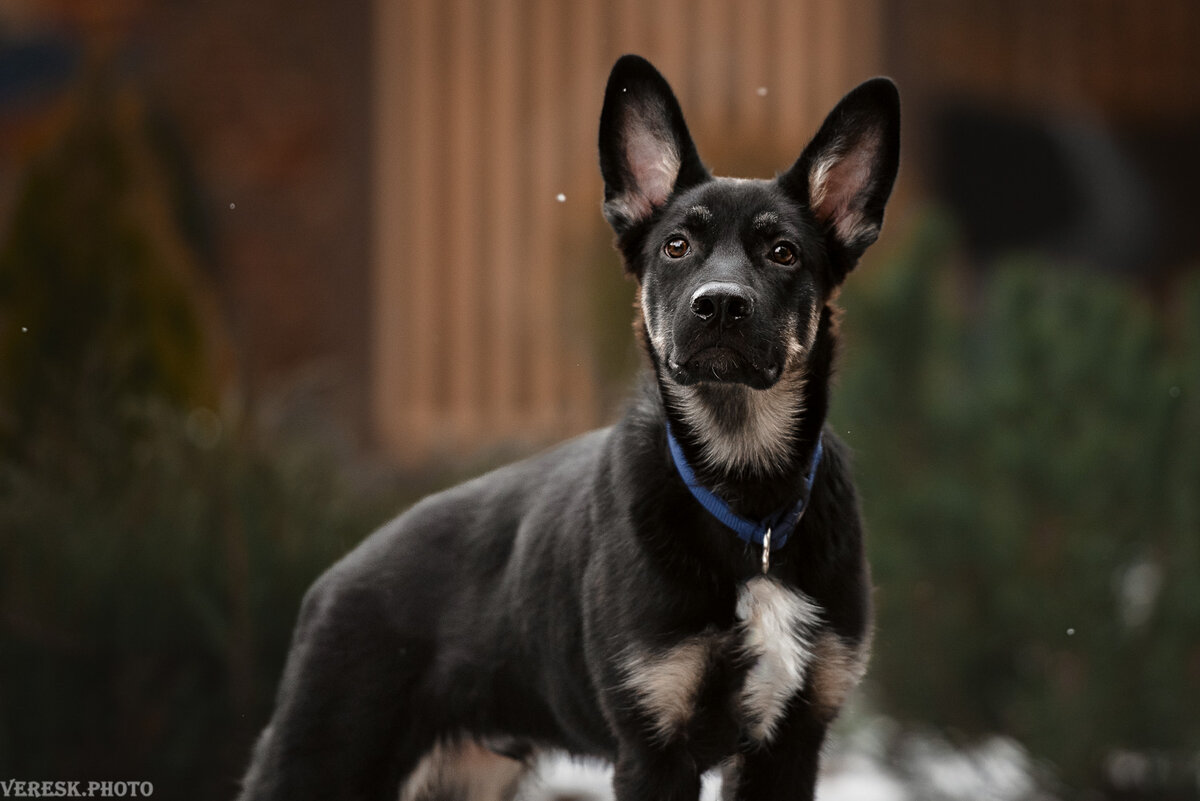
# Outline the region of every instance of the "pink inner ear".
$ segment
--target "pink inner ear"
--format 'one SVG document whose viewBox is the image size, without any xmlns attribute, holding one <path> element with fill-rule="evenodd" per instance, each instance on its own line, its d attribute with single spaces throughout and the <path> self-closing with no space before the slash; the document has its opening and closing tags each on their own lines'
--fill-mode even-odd
<svg viewBox="0 0 1200 801">
<path fill-rule="evenodd" d="M 844 242 L 852 241 L 861 231 L 863 224 L 861 202 L 868 190 L 880 138 L 876 134 L 867 136 L 857 142 L 847 151 L 836 150 L 817 162 L 812 169 L 810 181 L 810 204 L 818 220 L 833 227 L 835 234 Z"/>
<path fill-rule="evenodd" d="M 625 143 L 627 161 L 633 180 L 625 201 L 634 218 L 648 216 L 654 208 L 665 203 L 672 190 L 680 168 L 680 157 L 674 145 L 643 127 L 628 134 Z"/>
</svg>

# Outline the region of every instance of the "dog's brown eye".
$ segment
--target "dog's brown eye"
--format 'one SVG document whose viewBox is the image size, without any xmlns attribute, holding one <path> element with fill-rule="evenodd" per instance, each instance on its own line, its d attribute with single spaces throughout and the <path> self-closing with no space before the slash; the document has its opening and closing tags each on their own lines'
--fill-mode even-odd
<svg viewBox="0 0 1200 801">
<path fill-rule="evenodd" d="M 794 247 L 788 243 L 784 242 L 779 242 L 771 249 L 770 258 L 774 261 L 782 265 L 792 265 L 796 260 L 796 253 Z"/>
<path fill-rule="evenodd" d="M 676 259 L 681 258 L 689 253 L 690 247 L 688 241 L 682 237 L 675 237 L 668 240 L 663 247 L 665 254 L 671 258 Z"/>
</svg>

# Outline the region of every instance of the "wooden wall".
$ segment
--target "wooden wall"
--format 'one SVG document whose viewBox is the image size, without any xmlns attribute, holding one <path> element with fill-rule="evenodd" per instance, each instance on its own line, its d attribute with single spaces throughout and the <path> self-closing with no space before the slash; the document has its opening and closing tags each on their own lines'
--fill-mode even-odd
<svg viewBox="0 0 1200 801">
<path fill-rule="evenodd" d="M 902 75 L 911 93 L 950 92 L 1062 113 L 1097 113 L 1113 121 L 1152 121 L 1200 114 L 1200 3 L 1190 0 L 938 0 L 892 0 L 886 8 L 888 66 Z"/>
<path fill-rule="evenodd" d="M 765 177 L 794 159 L 832 104 L 855 83 L 880 71 L 879 0 L 697 0 L 581 0 L 575 3 L 552 0 L 376 0 L 375 61 L 372 408 L 374 427 L 383 446 L 397 458 L 410 461 L 513 441 L 542 442 L 596 425 L 603 415 L 590 325 L 584 310 L 599 251 L 606 252 L 595 140 L 604 82 L 613 60 L 625 51 L 644 54 L 662 70 L 679 95 L 702 156 L 719 174 L 761 165 Z M 632 286 L 615 314 L 631 315 Z"/>
</svg>

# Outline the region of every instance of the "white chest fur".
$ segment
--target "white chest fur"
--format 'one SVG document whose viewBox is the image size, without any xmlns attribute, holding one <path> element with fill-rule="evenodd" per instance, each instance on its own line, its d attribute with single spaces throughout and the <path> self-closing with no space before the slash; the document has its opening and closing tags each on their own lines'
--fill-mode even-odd
<svg viewBox="0 0 1200 801">
<path fill-rule="evenodd" d="M 692 636 L 663 651 L 652 652 L 634 648 L 623 659 L 626 685 L 636 693 L 639 704 L 648 714 L 655 737 L 666 741 L 682 731 L 694 714 L 698 695 L 711 657 L 732 647 L 751 662 L 735 702 L 747 735 L 762 743 L 770 740 L 793 695 L 801 689 L 817 667 L 814 662 L 822 648 L 818 636 L 821 609 L 802 593 L 787 588 L 768 577 L 754 577 L 739 589 L 736 610 L 738 625 L 734 643 L 727 634 L 713 632 Z"/>
<path fill-rule="evenodd" d="M 741 693 L 740 704 L 749 735 L 761 743 L 770 740 L 789 700 L 803 687 L 809 667 L 814 657 L 816 636 L 820 620 L 820 608 L 804 594 L 793 591 L 765 576 L 752 578 L 740 589 L 736 611 L 743 634 L 742 646 L 753 661 Z"/>
</svg>

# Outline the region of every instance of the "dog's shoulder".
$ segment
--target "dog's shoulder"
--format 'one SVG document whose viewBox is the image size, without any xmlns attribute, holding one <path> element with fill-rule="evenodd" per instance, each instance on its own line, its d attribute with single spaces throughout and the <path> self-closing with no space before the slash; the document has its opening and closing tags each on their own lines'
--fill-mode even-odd
<svg viewBox="0 0 1200 801">
<path fill-rule="evenodd" d="M 518 528 L 532 515 L 561 516 L 575 514 L 575 508 L 592 493 L 597 463 L 603 459 L 611 438 L 611 428 L 585 433 L 524 459 L 491 470 L 479 476 L 426 496 L 378 528 L 330 569 L 330 574 L 347 582 L 352 576 L 402 570 L 436 573 L 440 564 L 468 564 L 489 561 L 489 553 L 498 559 L 510 546 Z M 383 585 L 393 584 L 396 577 L 390 575 Z"/>
</svg>

